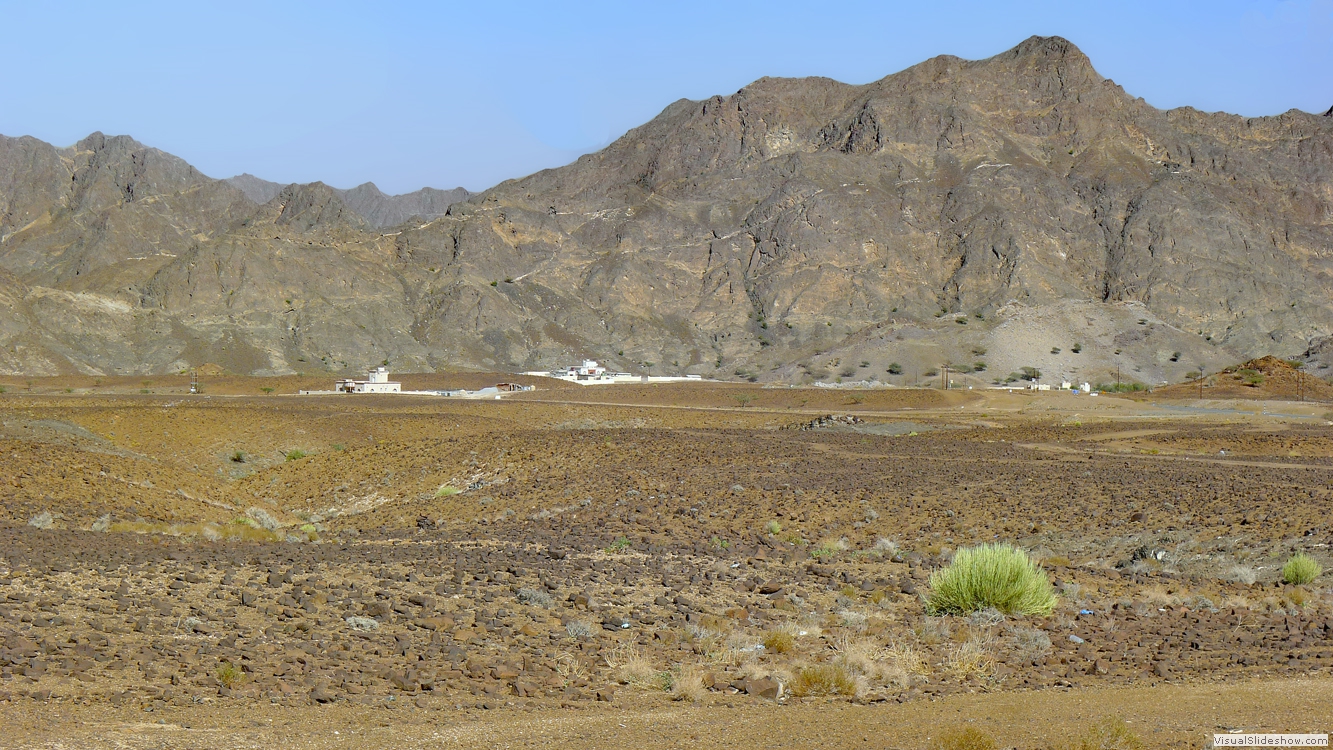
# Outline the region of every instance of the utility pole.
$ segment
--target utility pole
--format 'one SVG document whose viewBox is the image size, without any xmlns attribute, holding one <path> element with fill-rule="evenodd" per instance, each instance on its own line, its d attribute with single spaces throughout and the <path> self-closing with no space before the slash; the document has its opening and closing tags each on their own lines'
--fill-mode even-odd
<svg viewBox="0 0 1333 750">
<path fill-rule="evenodd" d="M 941 367 L 942 383 L 942 387 L 945 391 L 949 389 L 949 376 L 950 366 L 946 364 Z"/>
<path fill-rule="evenodd" d="M 1204 367 L 1201 363 L 1198 368 L 1198 381 L 1199 399 L 1203 400 L 1203 389 L 1205 370 L 1204 372 Z"/>
<path fill-rule="evenodd" d="M 1121 379 L 1120 370 L 1120 366 L 1118 363 L 1116 366 L 1115 385 L 1116 383 L 1116 392 L 1119 393 L 1121 389 L 1120 386 Z"/>
</svg>

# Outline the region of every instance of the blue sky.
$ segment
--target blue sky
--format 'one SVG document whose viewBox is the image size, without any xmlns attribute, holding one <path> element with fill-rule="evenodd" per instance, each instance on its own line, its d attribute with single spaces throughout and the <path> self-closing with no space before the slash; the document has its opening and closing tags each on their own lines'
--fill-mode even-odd
<svg viewBox="0 0 1333 750">
<path fill-rule="evenodd" d="M 1170 2 L 845 2 L 500 3 L 350 2 L 36 3 L 0 1 L 0 132 L 69 145 L 94 130 L 126 135 L 183 157 L 212 177 L 247 172 L 280 182 L 321 180 L 341 188 L 372 180 L 387 192 L 460 185 L 474 190 L 574 159 L 646 121 L 674 100 L 732 93 L 757 77 L 821 75 L 852 83 L 869 82 L 941 53 L 981 59 L 1009 48 L 1033 34 L 1066 36 L 1090 56 L 1098 71 L 1158 107 L 1190 106 L 1254 116 L 1295 108 L 1322 113 L 1333 104 L 1333 0 Z"/>
</svg>

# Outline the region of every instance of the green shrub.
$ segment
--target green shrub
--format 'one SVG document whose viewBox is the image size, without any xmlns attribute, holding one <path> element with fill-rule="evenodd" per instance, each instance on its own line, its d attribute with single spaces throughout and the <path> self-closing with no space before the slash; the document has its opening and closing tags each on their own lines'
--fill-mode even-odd
<svg viewBox="0 0 1333 750">
<path fill-rule="evenodd" d="M 1265 380 L 1263 373 L 1253 369 L 1240 369 L 1236 372 L 1244 384 L 1252 387 L 1256 387 L 1263 384 Z"/>
<path fill-rule="evenodd" d="M 1311 582 L 1322 573 L 1322 566 L 1313 558 L 1303 552 L 1298 552 L 1290 557 L 1283 566 L 1282 573 L 1284 582 L 1295 585 L 1301 585 Z"/>
<path fill-rule="evenodd" d="M 434 497 L 439 498 L 451 496 L 459 494 L 460 490 L 447 484 L 444 484 L 439 487 L 434 494 Z"/>
<path fill-rule="evenodd" d="M 244 675 L 242 670 L 229 662 L 221 662 L 216 669 L 216 679 L 222 686 L 230 689 L 238 685 L 243 679 Z"/>
<path fill-rule="evenodd" d="M 766 525 L 766 529 L 769 534 L 776 535 L 782 531 L 782 525 L 776 520 L 770 520 Z"/>
<path fill-rule="evenodd" d="M 929 580 L 931 592 L 927 600 L 927 611 L 931 614 L 963 614 L 992 607 L 1006 614 L 1047 615 L 1053 610 L 1056 600 L 1051 584 L 1043 571 L 1020 549 L 1007 543 L 987 544 L 958 550 L 948 568 L 933 573 Z"/>
<path fill-rule="evenodd" d="M 303 450 L 295 449 L 288 452 L 285 456 L 286 461 L 296 461 L 305 458 L 307 455 Z"/>
<path fill-rule="evenodd" d="M 1100 383 L 1095 386 L 1094 390 L 1105 393 L 1126 392 L 1140 392 L 1148 390 L 1145 384 L 1137 382 L 1123 382 L 1119 383 Z"/>
<path fill-rule="evenodd" d="M 604 551 L 608 553 L 619 553 L 627 550 L 631 547 L 631 543 L 625 536 L 619 536 Z"/>
</svg>

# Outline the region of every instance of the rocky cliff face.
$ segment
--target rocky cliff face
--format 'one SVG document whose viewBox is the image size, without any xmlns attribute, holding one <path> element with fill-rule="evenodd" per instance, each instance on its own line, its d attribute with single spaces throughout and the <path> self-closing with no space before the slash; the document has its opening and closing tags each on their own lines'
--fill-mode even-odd
<svg viewBox="0 0 1333 750">
<path fill-rule="evenodd" d="M 529 369 L 589 355 L 631 370 L 801 380 L 835 377 L 909 380 L 944 362 L 968 371 L 985 362 L 979 382 L 1030 365 L 1051 376 L 1095 381 L 1119 366 L 1127 377 L 1152 382 L 1262 354 L 1299 355 L 1333 331 L 1333 119 L 1295 111 L 1264 119 L 1155 109 L 1099 76 L 1084 55 L 1062 38 L 1034 38 L 987 61 L 936 58 L 863 87 L 816 79 L 763 79 L 728 97 L 678 102 L 602 151 L 471 197 L 423 225 L 376 232 L 388 219 L 365 208 L 379 191 L 289 187 L 257 207 L 234 185 L 206 179 L 179 161 L 128 140 L 93 137 L 66 153 L 27 138 L 0 141 L 0 266 L 12 273 L 25 306 L 1 329 L 7 368 L 147 371 L 212 361 L 251 372 L 355 368 L 387 358 L 400 370 L 454 365 Z M 125 349 L 97 345 L 98 330 Z"/>
</svg>

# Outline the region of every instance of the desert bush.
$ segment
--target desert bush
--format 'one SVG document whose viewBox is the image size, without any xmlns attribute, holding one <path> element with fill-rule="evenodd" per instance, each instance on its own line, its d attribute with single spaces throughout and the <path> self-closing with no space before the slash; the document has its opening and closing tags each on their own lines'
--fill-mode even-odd
<svg viewBox="0 0 1333 750">
<path fill-rule="evenodd" d="M 221 530 L 214 524 L 203 524 L 200 530 L 200 535 L 204 537 L 206 540 L 215 542 L 221 540 L 223 537 Z"/>
<path fill-rule="evenodd" d="M 219 664 L 215 672 L 215 676 L 218 682 L 224 687 L 230 689 L 240 684 L 244 677 L 243 671 L 238 667 L 229 662 L 224 661 Z"/>
<path fill-rule="evenodd" d="M 1039 629 L 1025 626 L 1014 627 L 1012 634 L 1015 651 L 1019 658 L 1025 662 L 1031 662 L 1044 656 L 1052 649 L 1052 643 L 1048 634 Z"/>
<path fill-rule="evenodd" d="M 1290 557 L 1282 567 L 1282 576 L 1285 583 L 1296 585 L 1301 585 L 1311 582 L 1322 573 L 1322 566 L 1313 558 L 1303 552 L 1298 552 Z"/>
<path fill-rule="evenodd" d="M 969 613 L 966 619 L 969 624 L 975 628 L 983 629 L 993 627 L 1004 622 L 1006 618 L 1003 613 L 992 607 L 983 608 Z"/>
<path fill-rule="evenodd" d="M 777 654 L 785 654 L 790 653 L 795 650 L 795 638 L 793 634 L 782 630 L 774 630 L 766 633 L 762 642 L 766 651 Z"/>
<path fill-rule="evenodd" d="M 1095 386 L 1096 391 L 1108 393 L 1121 392 L 1128 392 L 1132 393 L 1145 391 L 1149 389 L 1145 384 L 1137 382 L 1123 382 L 1119 383 L 1100 383 Z"/>
<path fill-rule="evenodd" d="M 975 727 L 966 727 L 962 729 L 944 730 L 935 738 L 931 741 L 930 750 L 997 750 L 998 746 L 996 740 L 989 734 L 982 730 Z"/>
<path fill-rule="evenodd" d="M 308 454 L 299 449 L 293 449 L 285 454 L 285 461 L 296 461 L 305 458 Z"/>
<path fill-rule="evenodd" d="M 858 694 L 860 687 L 854 675 L 844 667 L 836 664 L 816 664 L 802 667 L 798 669 L 790 686 L 790 692 L 796 697 L 821 696 L 854 696 Z"/>
<path fill-rule="evenodd" d="M 948 568 L 933 573 L 929 578 L 930 593 L 927 599 L 928 614 L 962 614 L 991 607 L 1006 614 L 1047 615 L 1054 609 L 1056 598 L 1046 574 L 1020 548 L 1002 543 L 959 549 Z"/>
<path fill-rule="evenodd" d="M 1256 370 L 1247 368 L 1237 370 L 1236 373 L 1240 378 L 1244 384 L 1252 387 L 1256 387 L 1264 383 L 1265 377 L 1262 373 Z"/>
<path fill-rule="evenodd" d="M 44 511 L 31 517 L 28 522 L 29 526 L 39 529 L 50 529 L 53 525 L 54 517 L 50 511 Z"/>
<path fill-rule="evenodd" d="M 890 557 L 896 556 L 900 549 L 899 544 L 895 541 L 885 537 L 881 537 L 876 540 L 873 549 L 882 553 Z"/>
<path fill-rule="evenodd" d="M 920 641 L 925 644 L 936 644 L 951 638 L 953 632 L 952 627 L 946 619 L 939 617 L 926 616 L 913 627 L 913 632 Z"/>
<path fill-rule="evenodd" d="M 354 630 L 363 631 L 370 631 L 377 630 L 379 626 L 379 622 L 372 618 L 361 616 L 350 616 L 345 618 L 345 622 Z"/>
<path fill-rule="evenodd" d="M 1253 584 L 1257 579 L 1257 574 L 1255 570 L 1248 566 L 1238 564 L 1231 567 L 1224 576 L 1224 579 L 1230 582 L 1239 583 L 1247 585 Z"/>
<path fill-rule="evenodd" d="M 703 642 L 717 639 L 721 633 L 697 623 L 687 623 L 684 628 L 684 633 L 687 639 L 693 642 Z"/>
<path fill-rule="evenodd" d="M 868 619 L 866 614 L 854 610 L 846 609 L 842 609 L 837 612 L 838 620 L 838 624 L 843 627 L 851 629 L 857 632 L 864 632 L 868 626 Z"/>
<path fill-rule="evenodd" d="M 251 519 L 262 528 L 271 531 L 275 531 L 282 526 L 273 516 L 263 509 L 258 507 L 251 507 L 246 512 L 246 516 Z"/>
<path fill-rule="evenodd" d="M 588 639 L 593 636 L 595 631 L 592 625 L 584 621 L 571 621 L 565 626 L 566 633 L 569 638 L 579 640 Z"/>
<path fill-rule="evenodd" d="M 107 513 L 95 520 L 91 527 L 91 531 L 101 533 L 107 532 L 110 528 L 111 524 L 111 515 Z"/>
<path fill-rule="evenodd" d="M 231 453 L 230 460 L 235 463 L 246 463 L 246 457 L 244 452 L 238 450 Z"/>
<path fill-rule="evenodd" d="M 779 534 L 782 530 L 781 524 L 776 520 L 770 520 L 765 526 L 767 533 L 774 535 Z"/>
<path fill-rule="evenodd" d="M 451 496 L 459 494 L 460 490 L 447 484 L 442 484 L 434 493 L 434 498 L 439 498 Z"/>
<path fill-rule="evenodd" d="M 820 560 L 829 559 L 848 549 L 849 545 L 845 538 L 841 538 L 836 540 L 827 540 L 823 541 L 809 552 L 810 556 Z"/>
<path fill-rule="evenodd" d="M 607 547 L 603 550 L 608 553 L 620 553 L 626 551 L 631 547 L 631 543 L 627 537 L 619 536 Z"/>
<path fill-rule="evenodd" d="M 1141 750 L 1144 746 L 1141 740 L 1133 733 L 1121 718 L 1107 718 L 1092 725 L 1082 734 L 1067 746 L 1068 750 Z"/>
<path fill-rule="evenodd" d="M 545 590 L 528 587 L 518 589 L 516 597 L 520 603 L 543 608 L 550 608 L 553 604 L 552 596 Z"/>
</svg>

